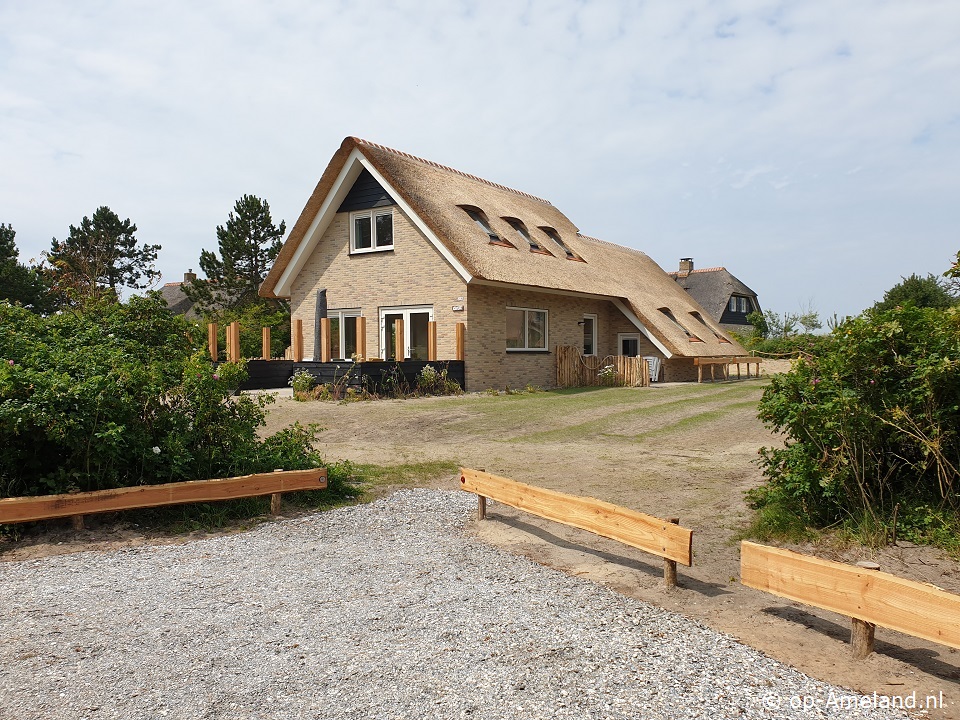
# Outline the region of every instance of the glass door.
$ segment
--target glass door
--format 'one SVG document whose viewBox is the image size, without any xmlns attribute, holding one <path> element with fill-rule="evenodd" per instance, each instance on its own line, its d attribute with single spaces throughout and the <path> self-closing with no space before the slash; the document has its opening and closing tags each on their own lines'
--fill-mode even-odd
<svg viewBox="0 0 960 720">
<path fill-rule="evenodd" d="M 428 355 L 428 323 L 433 320 L 433 306 L 412 306 L 404 307 L 380 308 L 381 340 L 382 357 L 388 360 L 426 360 Z M 403 332 L 404 356 L 400 358 L 396 358 L 397 326 L 397 320 L 402 320 Z"/>
</svg>

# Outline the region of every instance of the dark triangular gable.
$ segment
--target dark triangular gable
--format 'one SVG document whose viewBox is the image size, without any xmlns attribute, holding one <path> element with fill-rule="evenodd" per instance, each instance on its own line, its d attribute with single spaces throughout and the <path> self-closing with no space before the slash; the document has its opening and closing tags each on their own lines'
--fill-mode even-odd
<svg viewBox="0 0 960 720">
<path fill-rule="evenodd" d="M 396 203 L 393 199 L 368 170 L 364 169 L 357 178 L 337 212 L 343 212 L 395 205 Z"/>
</svg>

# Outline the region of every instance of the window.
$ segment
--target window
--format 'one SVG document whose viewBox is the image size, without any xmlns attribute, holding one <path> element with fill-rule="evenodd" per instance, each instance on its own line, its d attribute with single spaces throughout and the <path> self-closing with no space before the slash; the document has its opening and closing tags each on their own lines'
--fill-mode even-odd
<svg viewBox="0 0 960 720">
<path fill-rule="evenodd" d="M 731 296 L 729 303 L 729 310 L 732 312 L 748 313 L 752 311 L 752 303 L 750 298 L 742 296 Z"/>
<path fill-rule="evenodd" d="M 627 357 L 637 357 L 639 354 L 639 334 L 635 333 L 618 333 L 618 341 L 619 355 Z"/>
<path fill-rule="evenodd" d="M 504 219 L 517 233 L 525 244 L 529 247 L 530 251 L 539 253 L 553 255 L 549 251 L 532 238 L 522 221 L 515 218 L 504 217 Z"/>
<path fill-rule="evenodd" d="M 659 308 L 659 311 L 673 323 L 678 328 L 684 333 L 690 342 L 704 342 L 701 338 L 692 333 L 681 324 L 679 322 L 668 308 Z"/>
<path fill-rule="evenodd" d="M 559 234 L 554 228 L 546 226 L 541 226 L 540 229 L 558 245 L 564 252 L 567 259 L 583 262 L 586 262 L 575 253 L 564 243 Z"/>
<path fill-rule="evenodd" d="M 584 336 L 583 343 L 583 355 L 590 356 L 597 354 L 597 315 L 593 314 L 584 314 L 582 323 Z"/>
<path fill-rule="evenodd" d="M 690 315 L 702 325 L 705 329 L 713 334 L 720 343 L 730 343 L 730 341 L 711 328 L 704 320 L 700 313 L 696 312 L 690 312 Z"/>
<path fill-rule="evenodd" d="M 347 360 L 357 353 L 357 320 L 361 313 L 359 309 L 327 311 L 330 322 L 331 346 L 331 358 Z"/>
<path fill-rule="evenodd" d="M 487 236 L 490 243 L 504 246 L 514 248 L 512 244 L 499 236 L 496 233 L 491 227 L 484 213 L 480 210 L 476 208 L 465 206 L 460 206 L 474 222 Z"/>
<path fill-rule="evenodd" d="M 506 347 L 508 351 L 519 351 L 524 350 L 547 351 L 548 310 L 507 307 L 506 312 Z"/>
<path fill-rule="evenodd" d="M 745 297 L 739 297 L 740 312 L 745 313 L 749 313 L 751 310 L 751 303 L 749 298 Z"/>
<path fill-rule="evenodd" d="M 732 312 L 737 312 L 738 304 L 738 298 L 735 296 L 731 296 L 729 303 L 729 310 Z"/>
<path fill-rule="evenodd" d="M 350 246 L 352 254 L 359 253 L 393 250 L 393 209 L 374 209 L 351 213 Z"/>
</svg>

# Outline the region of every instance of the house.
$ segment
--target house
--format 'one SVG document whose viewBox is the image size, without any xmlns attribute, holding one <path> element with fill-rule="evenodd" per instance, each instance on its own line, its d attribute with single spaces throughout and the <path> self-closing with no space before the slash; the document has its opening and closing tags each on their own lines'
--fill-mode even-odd
<svg viewBox="0 0 960 720">
<path fill-rule="evenodd" d="M 754 311 L 762 312 L 758 301 L 757 294 L 723 267 L 715 267 L 700 269 L 694 269 L 693 258 L 680 258 L 679 270 L 670 274 L 680 286 L 684 288 L 696 302 L 702 306 L 709 314 L 725 330 L 749 334 L 753 328 L 745 317 Z"/>
<path fill-rule="evenodd" d="M 188 284 L 196 280 L 197 276 L 191 269 L 184 273 L 184 278 L 182 282 L 173 282 L 165 283 L 159 290 L 161 296 L 165 301 L 169 310 L 174 314 L 183 315 L 189 319 L 197 319 L 201 316 L 194 309 L 194 303 L 186 294 L 183 289 L 183 285 Z"/>
<path fill-rule="evenodd" d="M 429 321 L 436 321 L 438 358 L 454 358 L 456 324 L 465 324 L 466 389 L 556 385 L 555 347 L 575 344 L 587 355 L 655 356 L 662 359 L 662 381 L 696 380 L 695 358 L 742 355 L 746 352 L 666 273 L 643 252 L 586 236 L 561 212 L 544 199 L 375 143 L 348 136 L 331 159 L 259 291 L 263 297 L 289 298 L 293 320 L 302 320 L 304 356 L 313 353 L 315 317 L 324 313 L 330 320 L 333 357 L 348 358 L 356 352 L 358 328 L 365 326 L 366 356 L 393 359 L 395 320 L 403 320 L 404 358 L 425 359 Z"/>
</svg>

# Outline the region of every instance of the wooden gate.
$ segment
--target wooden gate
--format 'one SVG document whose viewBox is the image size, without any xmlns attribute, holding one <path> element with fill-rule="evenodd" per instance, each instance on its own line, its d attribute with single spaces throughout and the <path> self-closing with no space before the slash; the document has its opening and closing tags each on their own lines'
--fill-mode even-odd
<svg viewBox="0 0 960 720">
<path fill-rule="evenodd" d="M 610 355 L 601 358 L 597 356 L 584 356 L 577 346 L 556 346 L 557 366 L 557 384 L 561 387 L 604 386 L 624 386 L 628 387 L 649 386 L 650 382 L 648 363 L 641 357 L 614 356 Z"/>
</svg>

